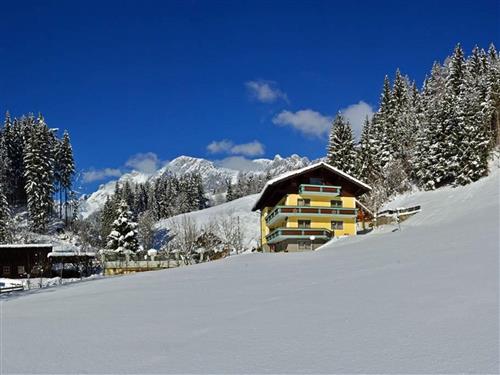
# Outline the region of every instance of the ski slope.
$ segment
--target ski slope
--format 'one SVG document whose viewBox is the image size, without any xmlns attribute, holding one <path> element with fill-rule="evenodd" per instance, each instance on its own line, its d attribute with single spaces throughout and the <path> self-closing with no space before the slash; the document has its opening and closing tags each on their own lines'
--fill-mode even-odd
<svg viewBox="0 0 500 375">
<path fill-rule="evenodd" d="M 403 223 L 401 232 L 391 226 L 367 235 L 336 241 L 315 252 L 264 254 L 252 253 L 188 267 L 105 279 L 57 288 L 3 300 L 1 307 L 1 364 L 4 373 L 396 373 L 499 373 L 499 176 L 497 168 L 490 176 L 470 186 L 453 189 L 449 188 L 402 197 L 390 204 L 396 207 L 416 203 L 422 205 L 422 212 Z"/>
</svg>

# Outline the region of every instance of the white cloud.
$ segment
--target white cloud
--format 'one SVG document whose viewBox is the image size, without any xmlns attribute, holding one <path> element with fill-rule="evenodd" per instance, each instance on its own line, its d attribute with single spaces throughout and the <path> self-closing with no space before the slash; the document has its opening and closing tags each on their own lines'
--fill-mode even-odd
<svg viewBox="0 0 500 375">
<path fill-rule="evenodd" d="M 89 183 L 106 179 L 112 177 L 116 177 L 114 178 L 120 177 L 123 173 L 120 169 L 114 168 L 104 168 L 102 169 L 92 169 L 88 171 L 83 172 L 82 178 L 84 183 Z"/>
<path fill-rule="evenodd" d="M 237 154 L 250 156 L 254 156 L 263 155 L 264 153 L 264 145 L 255 139 L 254 141 L 248 143 L 236 145 L 231 148 L 231 153 L 233 154 Z"/>
<path fill-rule="evenodd" d="M 352 126 L 354 134 L 357 139 L 360 137 L 363 125 L 367 116 L 370 120 L 374 113 L 373 109 L 370 105 L 363 101 L 359 101 L 358 103 L 349 106 L 341 110 L 341 112 L 345 118 L 349 121 Z"/>
<path fill-rule="evenodd" d="M 232 156 L 223 159 L 214 161 L 215 164 L 221 167 L 244 172 L 251 171 L 259 171 L 263 169 L 262 165 L 244 157 L 240 156 Z"/>
<path fill-rule="evenodd" d="M 223 153 L 235 155 L 256 156 L 262 155 L 265 153 L 263 144 L 256 140 L 247 143 L 239 144 L 235 144 L 231 141 L 226 139 L 227 140 L 215 141 L 211 142 L 207 147 L 208 152 L 215 154 L 216 153 Z"/>
<path fill-rule="evenodd" d="M 283 101 L 288 102 L 288 98 L 286 94 L 278 88 L 276 82 L 271 81 L 259 80 L 254 81 L 248 81 L 244 83 L 250 93 L 251 97 L 263 103 L 272 103 L 280 99 L 285 100 Z"/>
<path fill-rule="evenodd" d="M 309 109 L 305 109 L 294 112 L 285 110 L 276 115 L 272 120 L 274 124 L 285 126 L 290 126 L 296 129 L 306 135 L 321 137 L 327 135 L 330 130 L 333 117 L 328 115 L 324 115 L 316 111 Z M 374 113 L 373 109 L 370 105 L 363 101 L 358 102 L 340 110 L 344 117 L 349 121 L 352 126 L 355 137 L 359 139 L 366 116 L 371 119 Z"/>
<path fill-rule="evenodd" d="M 220 141 L 214 141 L 210 143 L 207 147 L 207 150 L 211 153 L 226 153 L 230 152 L 230 151 L 233 146 L 233 142 L 228 140 L 224 140 Z"/>
<path fill-rule="evenodd" d="M 149 174 L 153 173 L 160 167 L 161 161 L 155 153 L 149 152 L 147 153 L 139 153 L 132 156 L 128 160 L 125 164 L 125 166 L 133 169 L 142 173 Z"/>
<path fill-rule="evenodd" d="M 326 116 L 316 111 L 309 109 L 306 109 L 295 112 L 284 110 L 273 118 L 272 123 L 283 126 L 290 126 L 296 129 L 303 134 L 312 136 L 321 137 L 327 134 L 331 126 L 332 119 L 330 116 Z"/>
</svg>

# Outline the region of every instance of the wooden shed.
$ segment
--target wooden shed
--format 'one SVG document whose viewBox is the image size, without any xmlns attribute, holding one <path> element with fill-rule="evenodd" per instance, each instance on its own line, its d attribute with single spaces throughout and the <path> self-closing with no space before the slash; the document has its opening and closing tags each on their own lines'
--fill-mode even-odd
<svg viewBox="0 0 500 375">
<path fill-rule="evenodd" d="M 51 271 L 47 255 L 53 250 L 53 244 L 6 244 L 4 245 L 0 245 L 0 277 L 9 278 L 21 278 L 28 277 L 28 275 L 35 276 L 50 276 Z"/>
</svg>

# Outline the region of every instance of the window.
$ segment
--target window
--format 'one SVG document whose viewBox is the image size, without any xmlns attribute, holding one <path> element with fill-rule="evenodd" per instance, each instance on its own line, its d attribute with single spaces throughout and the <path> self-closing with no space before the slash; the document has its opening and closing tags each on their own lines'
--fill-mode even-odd
<svg viewBox="0 0 500 375">
<path fill-rule="evenodd" d="M 335 230 L 342 230 L 343 228 L 343 222 L 341 221 L 332 221 L 331 224 L 331 228 Z"/>
<path fill-rule="evenodd" d="M 310 228 L 311 222 L 310 220 L 298 220 L 298 227 L 301 228 Z"/>
<path fill-rule="evenodd" d="M 10 275 L 10 266 L 3 266 L 2 272 L 4 276 Z"/>
<path fill-rule="evenodd" d="M 310 177 L 309 182 L 310 180 L 310 184 L 317 185 L 323 185 L 323 179 L 319 177 Z"/>
<path fill-rule="evenodd" d="M 25 267 L 23 266 L 17 266 L 17 271 L 18 275 L 22 275 L 25 274 Z"/>
<path fill-rule="evenodd" d="M 298 199 L 298 206 L 310 206 L 310 199 Z"/>
<path fill-rule="evenodd" d="M 311 249 L 311 245 L 310 241 L 298 241 L 298 249 L 301 250 L 307 250 Z"/>
<path fill-rule="evenodd" d="M 331 207 L 342 207 L 342 201 L 340 200 L 331 200 Z"/>
</svg>

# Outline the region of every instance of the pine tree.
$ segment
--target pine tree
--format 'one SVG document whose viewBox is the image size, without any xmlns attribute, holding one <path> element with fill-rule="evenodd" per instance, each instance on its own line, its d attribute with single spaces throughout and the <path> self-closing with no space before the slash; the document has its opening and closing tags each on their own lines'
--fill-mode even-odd
<svg viewBox="0 0 500 375">
<path fill-rule="evenodd" d="M 226 202 L 229 202 L 235 199 L 234 196 L 232 184 L 230 180 L 226 181 L 227 190 L 226 197 Z"/>
<path fill-rule="evenodd" d="M 488 50 L 487 56 L 484 60 L 488 93 L 488 106 L 492 108 L 491 120 L 489 125 L 491 138 L 491 143 L 490 148 L 492 148 L 496 145 L 500 145 L 500 57 L 496 50 L 495 46 L 491 44 Z"/>
<path fill-rule="evenodd" d="M 113 199 L 108 196 L 100 213 L 100 237 L 102 246 L 106 246 L 107 242 L 107 237 L 111 231 L 113 222 L 117 219 L 117 207 L 116 203 Z"/>
<path fill-rule="evenodd" d="M 45 233 L 52 212 L 53 204 L 53 157 L 52 150 L 54 139 L 53 133 L 47 126 L 42 116 L 39 116 L 36 123 L 30 127 L 27 138 L 24 159 L 27 198 L 28 202 L 28 213 L 32 230 L 39 233 Z"/>
<path fill-rule="evenodd" d="M 489 100 L 489 94 L 486 83 L 485 74 L 483 74 L 480 53 L 476 47 L 471 57 L 466 62 L 466 69 L 460 93 L 458 97 L 458 113 L 457 136 L 456 142 L 459 148 L 457 157 L 458 171 L 455 184 L 464 185 L 473 182 L 487 174 L 490 141 L 489 124 L 492 114 L 491 102 Z"/>
<path fill-rule="evenodd" d="M 62 211 L 63 203 L 64 201 L 65 213 L 65 217 L 66 225 L 68 222 L 68 198 L 71 194 L 72 182 L 73 176 L 75 172 L 75 166 L 72 148 L 69 135 L 65 130 L 62 140 L 56 142 L 54 158 L 54 175 L 57 188 L 56 189 L 59 193 L 59 217 L 62 218 Z"/>
<path fill-rule="evenodd" d="M 111 231 L 108 238 L 107 248 L 118 252 L 123 252 L 130 251 L 134 252 L 138 250 L 138 241 L 137 224 L 131 218 L 132 214 L 125 200 L 122 200 L 118 207 L 117 214 L 118 218 L 113 222 Z"/>
<path fill-rule="evenodd" d="M 4 137 L 2 133 L 0 133 L 0 244 L 5 243 L 10 239 L 9 232 L 10 211 L 9 206 L 7 200 L 7 186 L 8 182 L 7 177 L 9 166 L 9 162 L 7 156 L 7 152 Z"/>
<path fill-rule="evenodd" d="M 25 135 L 25 117 L 21 120 L 14 119 L 14 121 L 11 120 L 9 112 L 7 111 L 4 126 L 4 139 L 10 166 L 8 170 L 7 177 L 8 184 L 7 189 L 7 197 L 10 204 L 15 205 L 22 205 L 26 203 L 26 195 L 25 188 L 26 180 L 24 176 L 24 163 L 23 159 L 24 155 Z"/>
<path fill-rule="evenodd" d="M 449 71 L 446 83 L 446 87 L 450 89 L 453 95 L 459 95 L 461 90 L 465 74 L 465 62 L 464 53 L 461 47 L 460 42 L 456 46 L 448 67 Z"/>
<path fill-rule="evenodd" d="M 339 169 L 349 174 L 354 174 L 356 171 L 356 155 L 354 147 L 353 132 L 350 123 L 346 120 L 344 118 L 341 113 L 338 113 L 333 122 L 329 138 L 329 142 L 327 150 L 327 163 L 334 167 Z"/>
<path fill-rule="evenodd" d="M 0 181 L 0 244 L 7 243 L 10 239 L 9 227 L 10 215 L 10 211 L 7 200 L 6 193 L 5 184 Z"/>
<path fill-rule="evenodd" d="M 378 163 L 374 159 L 376 153 L 376 145 L 371 133 L 372 129 L 372 125 L 368 117 L 366 117 L 362 130 L 357 160 L 357 175 L 360 179 L 369 183 L 375 182 L 380 176 L 381 172 L 378 168 Z"/>
</svg>

